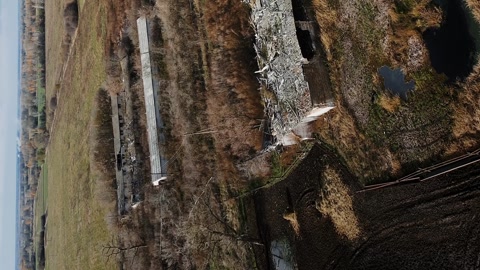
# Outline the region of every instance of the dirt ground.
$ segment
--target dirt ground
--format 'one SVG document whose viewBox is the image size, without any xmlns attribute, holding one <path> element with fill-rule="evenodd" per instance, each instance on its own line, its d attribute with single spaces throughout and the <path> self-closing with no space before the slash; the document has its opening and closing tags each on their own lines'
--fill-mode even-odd
<svg viewBox="0 0 480 270">
<path fill-rule="evenodd" d="M 472 166 L 462 171 L 445 175 L 422 183 L 399 186 L 361 193 L 355 193 L 359 188 L 357 179 L 349 173 L 333 151 L 321 144 L 313 147 L 311 152 L 301 165 L 283 182 L 256 195 L 257 209 L 257 216 L 264 231 L 262 236 L 266 243 L 275 239 L 288 238 L 291 243 L 298 269 L 474 269 L 478 268 L 480 245 L 477 237 L 480 230 L 478 211 L 480 206 L 479 195 L 480 189 L 479 178 L 480 166 Z M 354 240 L 338 234 L 338 220 L 327 215 L 322 215 L 315 206 L 321 189 L 325 182 L 320 173 L 327 166 L 337 169 L 353 200 L 353 209 L 361 234 Z M 295 234 L 293 228 L 282 216 L 292 210 L 296 213 L 300 234 Z"/>
</svg>

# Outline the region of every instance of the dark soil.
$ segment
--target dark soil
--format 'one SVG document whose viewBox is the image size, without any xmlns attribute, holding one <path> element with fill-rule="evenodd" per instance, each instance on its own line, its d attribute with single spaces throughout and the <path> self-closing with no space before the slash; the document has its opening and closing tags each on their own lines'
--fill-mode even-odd
<svg viewBox="0 0 480 270">
<path fill-rule="evenodd" d="M 357 195 L 356 199 L 358 212 L 365 234 L 349 255 L 349 261 L 344 260 L 338 269 L 478 269 L 480 265 L 479 257 L 480 247 L 479 235 L 480 229 L 480 216 L 478 215 L 480 206 L 480 187 L 479 176 L 480 168 L 478 165 L 465 168 L 457 172 L 421 183 L 390 188 Z"/>
<path fill-rule="evenodd" d="M 278 238 L 288 238 L 292 244 L 298 269 L 480 269 L 480 181 L 479 176 L 480 166 L 476 165 L 421 183 L 392 187 L 354 195 L 354 209 L 360 223 L 362 234 L 356 242 L 350 242 L 337 234 L 330 219 L 321 215 L 313 205 L 321 185 L 321 171 L 327 165 L 341 172 L 344 182 L 354 190 L 359 190 L 358 182 L 348 171 L 334 151 L 323 145 L 315 145 L 305 159 L 290 176 L 278 184 L 256 195 L 257 215 L 263 240 L 266 244 L 265 253 L 269 251 L 268 243 Z M 300 227 L 300 235 L 296 236 L 288 221 L 283 219 L 283 214 L 295 209 Z"/>
<path fill-rule="evenodd" d="M 335 232 L 332 222 L 327 218 L 322 216 L 315 207 L 315 203 L 322 185 L 321 174 L 322 170 L 328 165 L 341 172 L 343 178 L 348 180 L 352 186 L 356 185 L 355 179 L 336 156 L 335 152 L 324 145 L 315 145 L 302 163 L 286 179 L 272 187 L 261 191 L 255 197 L 256 201 L 257 219 L 265 246 L 265 252 L 269 257 L 270 241 L 288 238 L 296 255 L 295 259 L 299 269 L 324 269 L 329 265 L 332 254 L 342 255 L 342 250 L 346 248 L 339 237 Z M 292 211 L 296 212 L 300 227 L 300 235 L 296 236 L 289 222 L 283 218 L 284 214 Z"/>
</svg>

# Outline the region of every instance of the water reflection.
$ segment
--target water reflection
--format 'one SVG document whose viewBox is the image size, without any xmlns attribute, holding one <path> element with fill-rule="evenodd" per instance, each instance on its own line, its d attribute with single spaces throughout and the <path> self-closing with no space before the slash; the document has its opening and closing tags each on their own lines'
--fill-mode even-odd
<svg viewBox="0 0 480 270">
<path fill-rule="evenodd" d="M 403 100 L 407 100 L 407 92 L 414 89 L 415 84 L 413 80 L 405 83 L 405 76 L 402 71 L 398 68 L 396 69 L 392 69 L 387 66 L 382 66 L 379 70 L 379 74 L 383 77 L 384 81 L 385 88 L 392 92 L 395 96 L 396 95 L 400 96 Z"/>
<path fill-rule="evenodd" d="M 275 240 L 271 242 L 270 249 L 272 258 L 272 262 L 275 270 L 296 270 L 295 265 L 293 260 L 293 256 L 290 245 L 288 240 Z"/>
</svg>

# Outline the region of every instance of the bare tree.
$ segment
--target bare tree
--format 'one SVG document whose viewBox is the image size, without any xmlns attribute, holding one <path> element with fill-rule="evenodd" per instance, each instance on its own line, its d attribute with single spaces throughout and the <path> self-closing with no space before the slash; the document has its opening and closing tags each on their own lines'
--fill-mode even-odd
<svg viewBox="0 0 480 270">
<path fill-rule="evenodd" d="M 136 255 L 137 256 L 139 249 L 144 248 L 148 247 L 147 246 L 144 242 L 137 244 L 123 245 L 119 240 L 112 237 L 111 241 L 102 247 L 102 254 L 107 257 L 107 262 L 109 261 L 111 257 L 115 257 L 119 256 L 124 257 L 127 253 L 134 252 L 131 262 L 132 266 L 135 259 Z"/>
</svg>

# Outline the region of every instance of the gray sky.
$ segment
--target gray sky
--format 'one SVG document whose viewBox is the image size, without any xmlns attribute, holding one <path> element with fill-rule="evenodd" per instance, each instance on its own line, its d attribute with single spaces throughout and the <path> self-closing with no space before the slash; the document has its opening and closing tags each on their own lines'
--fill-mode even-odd
<svg viewBox="0 0 480 270">
<path fill-rule="evenodd" d="M 15 259 L 16 215 L 16 150 L 17 110 L 18 70 L 18 52 L 19 46 L 18 39 L 18 1 L 6 0 L 0 0 L 0 258 L 1 268 L 6 270 L 15 269 L 16 265 Z"/>
</svg>

